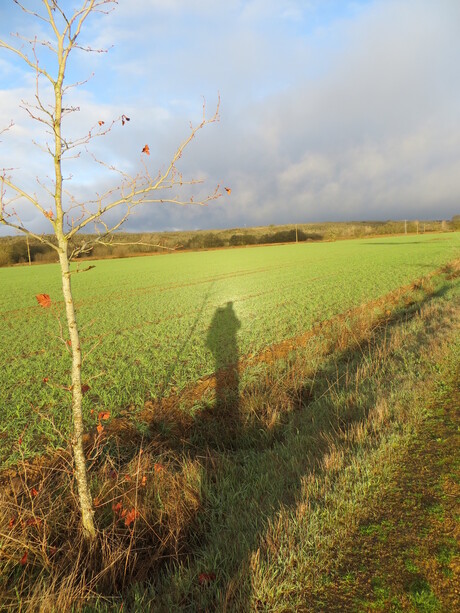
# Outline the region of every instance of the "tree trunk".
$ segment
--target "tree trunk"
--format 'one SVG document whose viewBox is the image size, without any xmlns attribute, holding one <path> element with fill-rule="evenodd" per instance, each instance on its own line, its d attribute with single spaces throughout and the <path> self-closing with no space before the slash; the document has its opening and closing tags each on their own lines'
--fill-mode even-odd
<svg viewBox="0 0 460 613">
<path fill-rule="evenodd" d="M 87 540 L 92 541 L 96 538 L 96 530 L 93 517 L 94 514 L 92 500 L 88 484 L 86 461 L 83 446 L 83 426 L 82 403 L 81 374 L 81 348 L 71 287 L 71 277 L 70 273 L 67 246 L 67 242 L 60 241 L 59 257 L 61 269 L 63 294 L 65 303 L 67 320 L 71 346 L 72 362 L 71 378 L 72 384 L 72 404 L 73 424 L 72 445 L 78 494 L 82 518 L 83 533 Z"/>
</svg>

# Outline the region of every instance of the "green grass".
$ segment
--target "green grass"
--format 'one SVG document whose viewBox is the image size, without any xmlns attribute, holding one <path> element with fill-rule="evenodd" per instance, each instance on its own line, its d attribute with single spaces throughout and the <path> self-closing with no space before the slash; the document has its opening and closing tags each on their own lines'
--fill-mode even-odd
<svg viewBox="0 0 460 613">
<path fill-rule="evenodd" d="M 446 353 L 452 356 L 451 370 L 459 355 L 459 344 L 454 342 L 459 311 L 450 310 L 450 301 L 458 302 L 452 286 L 440 297 L 434 297 L 414 318 L 402 313 L 400 320 L 347 348 L 320 357 L 311 396 L 304 406 L 290 408 L 275 436 L 266 443 L 219 452 L 217 467 L 204 481 L 204 509 L 197 527 L 191 556 L 167 568 L 149 583 L 134 588 L 126 598 L 126 604 L 137 601 L 140 607 L 159 610 L 300 611 L 319 611 L 390 610 L 399 610 L 398 596 L 405 597 L 415 611 L 439 611 L 437 598 L 428 583 L 414 576 L 404 593 L 396 595 L 385 568 L 376 571 L 371 599 L 352 606 L 353 592 L 368 568 L 360 569 L 361 551 L 350 564 L 344 563 L 346 600 L 336 601 L 336 572 L 341 561 L 343 547 L 366 535 L 391 559 L 391 540 L 397 530 L 390 517 L 379 521 L 372 521 L 370 500 L 378 509 L 381 493 L 391 489 L 395 463 L 405 455 L 407 447 L 427 415 L 427 385 L 436 373 L 436 365 Z M 297 384 L 291 374 L 299 365 L 314 362 L 315 350 L 313 344 L 289 360 L 270 366 L 270 382 L 279 381 L 282 390 Z M 216 574 L 216 581 L 204 588 L 197 578 L 203 572 Z M 272 395 L 262 396 L 263 384 L 258 383 L 259 407 L 275 402 Z M 407 557 L 410 572 L 416 572 L 417 562 Z M 412 528 L 406 525 L 401 527 L 402 534 Z"/>
<path fill-rule="evenodd" d="M 443 522 L 430 510 L 440 499 L 431 489 L 442 481 L 432 474 L 421 495 L 408 496 L 407 488 L 394 478 L 398 466 L 408 466 L 408 446 L 430 414 L 430 388 L 438 378 L 436 391 L 443 406 L 452 393 L 452 382 L 442 375 L 458 362 L 458 276 L 439 274 L 377 310 L 363 309 L 318 330 L 306 343 L 269 362 L 248 362 L 240 377 L 238 402 L 227 412 L 220 412 L 211 393 L 192 399 L 192 405 L 172 406 L 153 415 L 155 429 L 143 425 L 142 455 L 139 450 L 140 437 L 120 435 L 101 442 L 91 450 L 90 477 L 93 497 L 98 499 L 96 518 L 102 543 L 100 555 L 88 560 L 80 555 L 71 469 L 65 463 L 43 469 L 41 480 L 27 482 L 27 464 L 16 496 L 0 493 L 0 532 L 3 536 L 0 599 L 26 609 L 30 602 L 43 601 L 50 610 L 71 610 L 86 601 L 88 612 L 128 610 L 197 611 L 386 610 L 430 608 L 442 597 L 423 565 L 424 548 L 406 547 L 403 552 L 403 570 L 409 577 L 402 593 L 394 590 L 387 556 L 373 557 L 373 549 L 359 549 L 357 558 L 348 563 L 344 556 L 356 542 L 365 542 L 380 552 L 391 551 L 397 534 L 427 532 L 425 542 L 432 543 L 430 527 L 452 530 L 451 513 L 446 509 Z M 453 567 L 449 541 L 444 538 L 432 550 L 446 582 Z M 118 501 L 126 510 L 136 505 L 141 515 L 131 536 L 113 507 Z M 379 515 L 379 506 L 386 496 L 399 496 L 398 523 L 391 512 Z M 447 438 L 438 429 L 432 431 L 432 444 L 448 456 L 454 442 L 437 444 Z M 425 518 L 421 525 L 412 514 L 400 514 L 406 503 Z M 417 464 L 414 479 L 421 473 L 419 466 L 443 468 L 425 458 Z M 135 487 L 133 476 L 146 477 L 146 487 Z M 57 548 L 56 558 L 45 559 L 50 544 Z M 39 526 L 27 524 L 31 516 L 44 519 Z M 27 549 L 30 561 L 23 567 L 19 562 Z M 285 248 L 274 248 L 278 264 Z M 214 307 L 209 309 L 206 327 L 216 312 Z M 449 355 L 449 368 L 437 366 Z M 245 325 L 238 332 L 242 347 Z M 33 483 L 39 495 L 29 495 Z M 446 480 L 453 467 L 446 463 Z"/>
<path fill-rule="evenodd" d="M 414 606 L 416 611 L 423 613 L 434 613 L 440 610 L 440 606 L 439 602 L 428 583 L 422 579 L 416 579 L 411 585 L 409 589 L 410 599 Z"/>
<path fill-rule="evenodd" d="M 114 417 L 126 409 L 141 409 L 147 399 L 168 395 L 215 371 L 216 363 L 209 348 L 208 331 L 217 308 L 231 301 L 240 328 L 237 334 L 239 356 L 248 356 L 273 343 L 301 334 L 313 324 L 380 296 L 429 272 L 459 255 L 460 234 L 402 237 L 348 242 L 293 245 L 199 253 L 174 254 L 169 256 L 97 262 L 94 270 L 73 276 L 73 283 L 84 352 L 88 354 L 83 365 L 83 381 L 91 387 L 84 400 L 85 417 L 88 427 L 96 423 L 89 411 L 109 410 Z M 58 265 L 0 269 L 0 315 L 2 319 L 0 345 L 0 460 L 15 462 L 20 455 L 27 457 L 61 445 L 69 430 L 69 357 L 64 343 L 66 336 Z M 35 299 L 37 293 L 49 293 L 56 306 L 52 310 L 40 308 Z M 221 334 L 224 340 L 229 333 L 222 324 Z M 61 339 L 58 318 L 65 329 Z"/>
</svg>

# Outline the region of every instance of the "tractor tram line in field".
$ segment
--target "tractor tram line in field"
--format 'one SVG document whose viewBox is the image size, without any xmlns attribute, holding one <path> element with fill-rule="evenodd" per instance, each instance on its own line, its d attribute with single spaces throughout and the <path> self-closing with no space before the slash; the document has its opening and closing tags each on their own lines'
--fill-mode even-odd
<svg viewBox="0 0 460 613">
<path fill-rule="evenodd" d="M 324 354 L 334 351 L 339 344 L 343 346 L 355 346 L 379 329 L 399 320 L 407 320 L 417 312 L 420 303 L 424 303 L 433 294 L 429 282 L 434 278 L 443 276 L 449 281 L 453 282 L 460 277 L 460 258 L 406 285 L 398 288 L 381 297 L 338 314 L 330 319 L 318 322 L 302 334 L 265 347 L 261 350 L 241 357 L 236 365 L 232 364 L 228 366 L 229 373 L 236 366 L 241 378 L 246 369 L 262 364 L 270 365 L 286 358 L 297 350 L 307 347 L 309 342 L 320 337 L 324 339 Z M 96 426 L 90 428 L 84 436 L 85 447 L 90 451 L 110 437 L 119 437 L 123 440 L 137 440 L 139 436 L 138 423 L 144 423 L 155 432 L 160 424 L 163 430 L 166 423 L 169 434 L 175 441 L 187 441 L 197 417 L 212 419 L 212 405 L 216 390 L 217 373 L 212 373 L 189 385 L 178 392 L 146 400 L 142 409 L 137 409 L 132 405 L 111 418 L 105 425 L 103 434 L 96 431 Z M 57 467 L 62 460 L 66 461 L 67 454 L 61 449 L 51 453 L 40 454 L 27 461 L 23 461 L 31 485 L 45 469 Z M 16 473 L 14 465 L 0 471 L 0 487 L 14 488 Z M 209 401 L 196 412 L 191 412 L 191 408 L 200 405 L 205 398 Z M 220 382 L 227 380 L 224 371 L 219 378 Z M 422 300 L 416 294 L 424 289 Z M 228 379 L 230 389 L 233 381 L 231 375 Z M 408 311 L 412 306 L 412 315 Z"/>
<path fill-rule="evenodd" d="M 345 325 L 347 321 L 366 320 L 372 329 L 383 327 L 393 321 L 398 317 L 393 308 L 401 301 L 405 301 L 406 305 L 416 304 L 414 293 L 423 287 L 431 278 L 444 274 L 450 281 L 460 277 L 460 260 L 455 260 L 441 268 L 407 285 L 394 290 L 379 298 L 339 314 L 330 319 L 317 322 L 311 329 L 300 335 L 268 346 L 254 354 L 250 354 L 241 358 L 238 363 L 238 369 L 241 373 L 247 368 L 259 363 L 270 363 L 285 358 L 292 352 L 305 347 L 312 338 L 321 335 L 329 336 L 334 327 Z M 145 410 L 137 415 L 144 419 L 150 414 L 154 413 L 159 406 L 166 403 L 169 410 L 179 406 L 191 404 L 202 398 L 204 394 L 215 389 L 216 372 L 183 389 L 181 394 L 168 396 L 155 400 L 150 400 L 146 402 Z M 349 331 L 353 334 L 351 325 Z M 403 315 L 407 319 L 408 313 Z M 376 310 L 380 311 L 373 315 Z"/>
<path fill-rule="evenodd" d="M 373 334 L 377 330 L 401 319 L 407 320 L 417 312 L 419 307 L 417 293 L 424 289 L 423 303 L 433 295 L 430 285 L 430 280 L 443 274 L 448 281 L 453 281 L 460 277 L 460 260 L 454 260 L 438 269 L 379 298 L 339 314 L 330 319 L 318 322 L 309 330 L 300 335 L 266 347 L 259 352 L 241 357 L 237 365 L 231 364 L 227 369 L 229 373 L 236 366 L 241 377 L 246 369 L 259 364 L 270 364 L 286 358 L 295 351 L 307 347 L 308 343 L 319 336 L 324 337 L 327 346 L 326 353 L 333 350 L 339 342 L 344 345 L 359 344 L 361 339 Z M 226 381 L 225 372 L 211 374 L 187 386 L 179 392 L 147 400 L 142 409 L 122 410 L 123 416 L 111 419 L 107 424 L 102 439 L 111 436 L 138 436 L 136 424 L 142 422 L 150 426 L 160 423 L 166 423 L 177 440 L 185 440 L 198 414 L 191 414 L 190 409 L 200 403 L 206 396 L 212 404 L 216 391 L 216 381 Z M 87 447 L 94 446 L 96 439 L 101 438 L 94 428 L 84 436 Z M 211 411 L 208 405 L 200 413 L 201 418 Z M 228 376 L 229 390 L 232 385 L 232 377 Z M 411 314 L 408 309 L 413 308 Z"/>
<path fill-rule="evenodd" d="M 217 367 L 207 340 L 211 323 L 227 303 L 238 323 L 233 355 L 219 357 L 220 362 L 238 362 L 241 376 L 249 365 L 286 357 L 291 350 L 305 345 L 311 336 L 332 321 L 345 322 L 359 310 L 376 308 L 377 303 L 459 256 L 459 233 L 454 233 L 434 242 L 432 238 L 387 239 L 276 246 L 250 250 L 240 249 L 195 253 L 177 253 L 168 258 L 134 258 L 98 262 L 94 271 L 73 277 L 82 334 L 84 384 L 89 388 L 83 400 L 87 426 L 92 427 L 91 411 L 108 411 L 114 419 L 133 406 L 136 414 L 146 410 L 145 403 L 165 402 L 166 398 L 185 398 L 196 385 L 209 390 Z M 0 270 L 2 317 L 0 388 L 0 403 L 5 409 L 0 420 L 0 460 L 10 463 L 62 445 L 59 431 L 66 435 L 66 418 L 61 409 L 68 401 L 68 358 L 57 320 L 63 308 L 55 265 Z M 222 320 L 216 333 L 222 347 L 231 339 L 231 321 Z M 46 310 L 36 305 L 35 295 L 44 292 L 51 296 L 52 308 Z M 16 445 L 19 438 L 24 442 L 20 451 Z"/>
</svg>

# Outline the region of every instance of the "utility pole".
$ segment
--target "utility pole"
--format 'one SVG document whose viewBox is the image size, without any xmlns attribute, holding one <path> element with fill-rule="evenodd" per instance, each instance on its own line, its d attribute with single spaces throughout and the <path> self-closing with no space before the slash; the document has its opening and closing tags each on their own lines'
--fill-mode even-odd
<svg viewBox="0 0 460 613">
<path fill-rule="evenodd" d="M 295 227 L 296 233 L 296 243 L 298 243 L 298 226 L 296 223 Z"/>
<path fill-rule="evenodd" d="M 28 256 L 28 261 L 30 267 L 31 264 L 31 256 L 30 252 L 29 237 L 30 236 L 26 235 L 26 240 Z"/>
<path fill-rule="evenodd" d="M 407 220 L 404 220 L 404 223 L 405 235 L 407 235 Z"/>
</svg>

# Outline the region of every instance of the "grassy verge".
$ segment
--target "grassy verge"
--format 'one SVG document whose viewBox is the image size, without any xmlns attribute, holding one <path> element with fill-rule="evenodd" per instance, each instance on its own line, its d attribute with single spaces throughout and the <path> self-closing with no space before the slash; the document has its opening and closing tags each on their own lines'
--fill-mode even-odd
<svg viewBox="0 0 460 613">
<path fill-rule="evenodd" d="M 436 382 L 426 404 L 426 417 L 407 446 L 403 446 L 394 461 L 393 475 L 380 489 L 378 498 L 369 501 L 367 515 L 363 516 L 351 540 L 341 548 L 341 563 L 332 575 L 328 586 L 314 591 L 311 596 L 312 607 L 330 611 L 356 610 L 437 612 L 460 610 L 460 560 L 458 510 L 460 501 L 459 460 L 460 439 L 459 424 L 460 390 L 458 372 L 459 345 L 440 366 Z"/>
<path fill-rule="evenodd" d="M 429 415 L 427 394 L 440 376 L 437 365 L 458 354 L 459 282 L 454 271 L 446 271 L 417 286 L 396 301 L 357 313 L 319 331 L 309 343 L 273 361 L 256 362 L 241 373 L 238 399 L 230 397 L 222 411 L 215 411 L 213 390 L 183 410 L 176 408 L 174 421 L 163 414 L 139 426 L 138 437 L 115 436 L 105 441 L 95 441 L 92 453 L 92 484 L 101 534 L 98 553 L 84 551 L 72 525 L 75 520 L 72 473 L 63 460 L 30 478 L 19 470 L 2 492 L 0 525 L 2 580 L 0 591 L 5 608 L 64 610 L 85 606 L 87 611 L 130 610 L 198 610 L 259 611 L 328 610 L 328 604 L 342 598 L 346 605 L 367 608 L 373 594 L 357 589 L 348 596 L 342 586 L 356 579 L 345 571 L 356 535 L 366 535 L 365 526 L 373 525 L 374 504 L 396 479 L 401 461 Z M 452 553 L 450 549 L 439 553 L 447 559 Z"/>
</svg>

